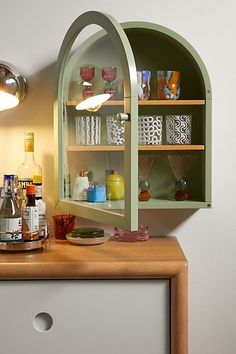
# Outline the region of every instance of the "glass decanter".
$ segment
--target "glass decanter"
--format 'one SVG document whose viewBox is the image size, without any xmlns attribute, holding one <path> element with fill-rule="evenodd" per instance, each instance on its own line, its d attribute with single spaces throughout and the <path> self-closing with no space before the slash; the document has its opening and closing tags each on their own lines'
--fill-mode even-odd
<svg viewBox="0 0 236 354">
<path fill-rule="evenodd" d="M 116 79 L 117 75 L 117 68 L 114 66 L 107 66 L 102 68 L 102 77 L 106 82 L 106 86 L 104 92 L 104 93 L 109 94 L 111 95 L 110 99 L 115 98 L 116 94 L 116 91 L 113 86 L 113 81 Z"/>
<path fill-rule="evenodd" d="M 139 186 L 140 192 L 138 196 L 139 201 L 148 201 L 151 197 L 150 193 L 149 192 L 150 187 L 150 183 L 149 179 L 151 171 L 155 163 L 159 160 L 160 156 L 150 155 L 139 155 L 138 161 L 139 175 Z"/>
<path fill-rule="evenodd" d="M 82 80 L 84 80 L 82 84 L 84 88 L 82 92 L 82 95 L 84 99 L 93 96 L 94 91 L 93 93 L 92 84 L 91 82 L 94 78 L 95 74 L 95 70 L 94 66 L 83 66 L 85 67 L 80 67 L 80 76 Z"/>
<path fill-rule="evenodd" d="M 174 195 L 174 199 L 178 201 L 183 201 L 189 199 L 189 194 L 187 190 L 188 185 L 187 180 L 187 174 L 192 166 L 192 165 L 196 158 L 196 155 L 168 155 L 168 157 L 169 163 L 174 174 L 176 179 L 176 190 Z"/>
</svg>

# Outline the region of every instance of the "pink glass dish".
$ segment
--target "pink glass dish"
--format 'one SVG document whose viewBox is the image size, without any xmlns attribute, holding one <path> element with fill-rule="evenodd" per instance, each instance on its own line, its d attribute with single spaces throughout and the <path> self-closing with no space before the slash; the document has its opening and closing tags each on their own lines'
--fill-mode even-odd
<svg viewBox="0 0 236 354">
<path fill-rule="evenodd" d="M 111 239 L 117 241 L 131 242 L 138 241 L 146 241 L 149 237 L 149 227 L 141 225 L 140 225 L 138 230 L 136 231 L 130 231 L 116 227 L 114 228 L 115 232 Z"/>
</svg>

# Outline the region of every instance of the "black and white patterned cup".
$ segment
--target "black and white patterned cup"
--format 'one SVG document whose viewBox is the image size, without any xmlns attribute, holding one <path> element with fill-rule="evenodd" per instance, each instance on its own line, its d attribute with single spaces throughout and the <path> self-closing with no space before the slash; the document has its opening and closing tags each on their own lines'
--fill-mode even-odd
<svg viewBox="0 0 236 354">
<path fill-rule="evenodd" d="M 162 129 L 163 117 L 154 115 L 152 116 L 139 116 L 138 119 L 138 127 L 139 141 L 139 145 L 157 145 L 162 144 Z"/>
<path fill-rule="evenodd" d="M 192 120 L 192 116 L 190 115 L 168 115 L 164 118 L 166 118 L 166 143 L 169 144 L 191 144 L 191 134 Z"/>
</svg>

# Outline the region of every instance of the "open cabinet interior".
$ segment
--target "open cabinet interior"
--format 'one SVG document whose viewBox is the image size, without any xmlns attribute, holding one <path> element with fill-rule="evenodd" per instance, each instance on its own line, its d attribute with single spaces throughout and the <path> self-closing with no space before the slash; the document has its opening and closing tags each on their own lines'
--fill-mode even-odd
<svg viewBox="0 0 236 354">
<path fill-rule="evenodd" d="M 211 92 L 209 79 L 205 67 L 195 50 L 181 37 L 169 30 L 157 25 L 139 22 L 122 24 L 131 46 L 137 71 L 147 70 L 151 72 L 150 87 L 150 96 L 148 100 L 138 100 L 138 112 L 135 118 L 139 124 L 143 116 L 147 118 L 142 124 L 147 130 L 147 139 L 151 136 L 152 122 L 159 119 L 161 140 L 157 143 L 151 141 L 143 144 L 140 138 L 141 124 L 138 128 L 138 180 L 136 186 L 140 185 L 141 178 L 148 179 L 148 191 L 151 197 L 148 201 L 138 201 L 141 188 L 137 188 L 136 201 L 139 209 L 180 208 L 198 208 L 211 206 Z M 61 196 L 68 202 L 85 206 L 89 208 L 106 210 L 120 214 L 124 214 L 125 204 L 125 198 L 119 198 L 115 200 L 107 194 L 105 202 L 77 201 L 73 199 L 73 190 L 77 176 L 82 169 L 88 171 L 89 184 L 106 185 L 107 174 L 114 170 L 125 180 L 128 176 L 124 156 L 125 145 L 129 137 L 126 135 L 127 122 L 117 120 L 117 114 L 125 112 L 124 99 L 124 74 L 118 53 L 110 36 L 104 30 L 90 36 L 79 47 L 73 46 L 65 67 L 63 90 L 62 148 L 61 168 L 63 177 L 70 175 L 71 190 L 70 195 L 63 184 L 66 178 L 61 179 Z M 170 99 L 160 100 L 158 96 L 157 79 L 157 71 L 175 70 L 181 73 L 180 94 L 178 99 Z M 167 132 L 168 117 L 177 117 L 179 116 L 190 117 L 190 142 L 168 143 Z M 103 104 L 96 112 L 84 110 L 77 110 L 76 106 L 85 99 L 84 89 L 92 90 L 94 95 L 103 94 L 107 88 L 112 89 L 112 97 Z M 176 198 L 176 192 L 181 183 L 187 183 L 187 198 Z M 84 67 L 94 67 L 94 74 L 88 83 L 81 73 Z M 110 81 L 105 71 L 107 67 L 115 67 L 115 73 Z M 86 133 L 93 134 L 91 129 L 95 129 L 95 140 L 86 140 Z M 84 132 L 80 129 L 84 119 Z"/>
</svg>

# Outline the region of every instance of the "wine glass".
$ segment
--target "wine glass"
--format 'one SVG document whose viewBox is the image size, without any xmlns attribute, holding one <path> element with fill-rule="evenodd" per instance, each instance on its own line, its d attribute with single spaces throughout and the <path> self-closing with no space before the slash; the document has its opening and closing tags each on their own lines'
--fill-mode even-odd
<svg viewBox="0 0 236 354">
<path fill-rule="evenodd" d="M 109 94 L 112 96 L 109 98 L 114 98 L 116 95 L 116 91 L 113 86 L 113 81 L 116 79 L 117 75 L 117 68 L 114 66 L 107 66 L 102 68 L 102 77 L 106 82 L 106 86 L 104 92 L 105 93 Z"/>
<path fill-rule="evenodd" d="M 151 197 L 150 193 L 149 192 L 150 186 L 149 177 L 152 169 L 154 165 L 160 158 L 160 156 L 152 155 L 139 155 L 138 163 L 139 171 L 139 186 L 140 192 L 138 196 L 139 201 L 148 201 Z"/>
<path fill-rule="evenodd" d="M 95 70 L 94 66 L 83 66 L 85 67 L 80 67 L 80 76 L 82 80 L 84 80 L 82 84 L 84 87 L 82 94 L 83 98 L 85 99 L 92 96 L 94 92 L 93 93 L 92 84 L 91 82 L 94 78 L 95 74 Z"/>
<path fill-rule="evenodd" d="M 176 190 L 174 196 L 175 200 L 180 201 L 188 200 L 189 196 L 187 189 L 188 185 L 186 176 L 197 156 L 195 155 L 168 155 L 168 157 L 169 163 L 174 174 L 176 178 Z"/>
</svg>

